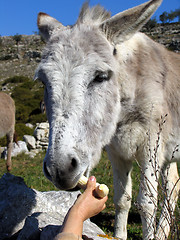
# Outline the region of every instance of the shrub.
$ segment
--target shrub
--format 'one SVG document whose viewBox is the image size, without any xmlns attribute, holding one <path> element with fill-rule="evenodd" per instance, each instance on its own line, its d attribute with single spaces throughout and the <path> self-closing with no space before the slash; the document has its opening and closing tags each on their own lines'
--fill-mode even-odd
<svg viewBox="0 0 180 240">
<path fill-rule="evenodd" d="M 7 84 L 17 84 L 14 86 L 12 86 L 13 90 L 12 91 L 12 95 L 11 95 L 15 102 L 16 108 L 16 122 L 19 123 L 24 123 L 29 122 L 36 123 L 36 119 L 38 122 L 42 120 L 41 119 L 46 121 L 46 117 L 42 113 L 41 115 L 40 106 L 40 102 L 41 102 L 43 98 L 43 94 L 44 90 L 40 83 L 36 82 L 31 79 L 27 77 L 21 76 L 14 76 L 14 77 L 6 79 L 3 84 L 3 86 Z M 37 117 L 35 116 L 38 115 Z"/>
<path fill-rule="evenodd" d="M 31 122 L 33 124 L 37 123 L 46 122 L 47 120 L 47 118 L 45 114 L 40 114 L 42 113 L 38 114 L 35 114 L 30 116 L 29 118 L 29 122 Z"/>
<path fill-rule="evenodd" d="M 16 120 L 17 124 L 19 122 L 24 123 L 28 122 L 29 116 L 29 114 L 31 110 L 31 108 L 27 106 L 25 106 L 21 103 L 17 104 L 16 105 Z"/>
<path fill-rule="evenodd" d="M 22 83 L 27 81 L 31 81 L 28 77 L 22 76 L 13 76 L 15 77 L 11 77 L 5 80 L 3 84 L 2 83 L 3 86 L 9 83 Z"/>
<path fill-rule="evenodd" d="M 15 127 L 16 132 L 18 140 L 22 140 L 24 135 L 33 135 L 34 131 L 34 129 L 32 129 L 26 126 L 25 124 L 21 123 L 17 123 Z"/>
<path fill-rule="evenodd" d="M 17 43 L 15 44 L 18 45 L 22 38 L 22 35 L 17 34 L 13 36 L 13 40 Z"/>
<path fill-rule="evenodd" d="M 4 137 L 0 139 L 0 148 L 2 146 L 3 147 L 7 145 L 7 140 L 5 135 Z"/>
</svg>

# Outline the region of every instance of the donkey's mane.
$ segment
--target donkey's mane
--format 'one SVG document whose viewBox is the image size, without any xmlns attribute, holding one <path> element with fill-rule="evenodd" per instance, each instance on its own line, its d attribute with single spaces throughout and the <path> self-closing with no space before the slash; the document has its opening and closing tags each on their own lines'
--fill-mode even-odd
<svg viewBox="0 0 180 240">
<path fill-rule="evenodd" d="M 109 11 L 105 10 L 105 8 L 99 5 L 97 5 L 91 8 L 90 7 L 88 2 L 85 2 L 82 7 L 77 21 L 77 24 L 85 23 L 91 24 L 89 23 L 95 24 L 99 24 L 103 22 L 105 20 L 111 17 L 111 13 Z"/>
</svg>

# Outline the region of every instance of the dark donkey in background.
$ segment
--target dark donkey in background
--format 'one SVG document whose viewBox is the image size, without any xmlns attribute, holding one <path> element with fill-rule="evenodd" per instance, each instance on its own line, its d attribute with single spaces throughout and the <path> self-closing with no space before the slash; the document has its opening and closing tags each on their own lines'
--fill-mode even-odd
<svg viewBox="0 0 180 240">
<path fill-rule="evenodd" d="M 100 159 L 102 149 L 105 145 L 112 164 L 115 192 L 114 201 L 116 209 L 115 230 L 115 236 L 123 239 L 127 239 L 127 221 L 129 209 L 131 205 L 132 188 L 131 175 L 133 161 L 137 160 L 142 172 L 138 201 L 142 222 L 144 239 L 166 239 L 169 233 L 171 221 L 170 213 L 174 211 L 178 196 L 180 185 L 176 162 L 180 157 L 179 152 L 174 150 L 180 142 L 180 56 L 167 50 L 162 46 L 152 40 L 142 33 L 138 32 L 149 19 L 161 3 L 161 0 L 153 0 L 118 14 L 112 17 L 100 6 L 89 8 L 87 2 L 83 7 L 75 25 L 66 27 L 55 19 L 44 13 L 40 13 L 38 17 L 38 27 L 47 44 L 43 52 L 42 59 L 37 70 L 35 77 L 45 84 L 45 100 L 47 116 L 50 126 L 49 145 L 44 162 L 44 174 L 61 190 L 72 190 L 76 187 L 78 180 L 82 174 L 87 176 Z M 158 226 L 156 227 L 156 216 L 158 179 L 162 172 L 166 183 L 167 192 Z M 166 116 L 166 121 L 164 124 L 164 116 Z M 167 205 L 171 207 L 169 212 Z"/>
<path fill-rule="evenodd" d="M 7 138 L 7 157 L 6 166 L 8 171 L 12 170 L 11 169 L 11 155 L 13 144 L 14 135 L 15 131 L 15 105 L 13 100 L 10 96 L 3 92 L 0 92 L 0 138 L 6 136 Z"/>
</svg>

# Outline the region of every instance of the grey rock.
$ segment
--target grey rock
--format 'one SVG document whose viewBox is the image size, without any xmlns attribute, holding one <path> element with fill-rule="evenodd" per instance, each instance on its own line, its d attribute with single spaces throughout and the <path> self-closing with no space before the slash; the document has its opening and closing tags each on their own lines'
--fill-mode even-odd
<svg viewBox="0 0 180 240">
<path fill-rule="evenodd" d="M 49 225 L 45 227 L 42 232 L 40 236 L 40 240 L 47 240 L 55 238 L 59 233 L 61 229 L 61 226 L 51 225 Z"/>
<path fill-rule="evenodd" d="M 33 209 L 36 205 L 35 191 L 31 189 L 27 188 L 22 178 L 13 176 L 14 175 L 8 174 L 4 174 L 2 178 L 0 180 L 0 239 L 4 239 L 5 237 L 9 237 L 19 231 L 23 227 L 25 218 L 30 214 L 32 213 Z"/>
<path fill-rule="evenodd" d="M 44 148 L 47 149 L 48 143 L 49 139 L 48 141 L 49 131 L 49 123 L 45 122 L 41 122 L 43 123 L 38 123 L 36 126 L 34 133 L 34 137 L 36 138 L 36 147 L 42 149 Z"/>
<path fill-rule="evenodd" d="M 44 236 L 40 238 L 44 239 L 44 237 L 48 239 L 47 236 L 49 236 L 49 239 L 52 239 L 60 232 L 62 223 L 64 218 L 64 216 L 60 214 L 48 212 L 49 213 L 43 212 L 45 213 L 39 212 L 40 213 L 37 212 L 26 218 L 25 224 L 17 239 L 18 240 L 25 240 L 29 239 L 33 237 L 37 237 L 38 235 L 39 239 L 41 235 Z M 43 235 L 42 234 L 42 232 L 44 232 Z"/>
<path fill-rule="evenodd" d="M 36 147 L 36 139 L 33 137 L 35 136 L 25 135 L 24 134 L 23 139 L 26 143 L 29 150 L 37 148 Z"/>
<path fill-rule="evenodd" d="M 18 141 L 18 144 L 14 143 L 13 144 L 12 156 L 16 156 L 21 153 L 27 153 L 28 151 L 28 149 L 26 143 L 23 141 Z"/>
<path fill-rule="evenodd" d="M 13 234 L 18 234 L 18 240 L 31 240 L 35 239 L 38 240 L 42 240 L 51 239 L 59 233 L 62 224 L 65 216 L 68 211 L 73 204 L 77 197 L 80 192 L 71 192 L 57 191 L 41 192 L 27 187 L 22 178 L 12 175 L 8 173 L 3 175 L 3 176 L 0 180 L 0 240 L 2 240 L 5 238 L 10 238 Z M 86 220 L 84 223 L 83 234 L 93 239 L 102 239 L 97 236 L 97 234 L 104 234 L 104 232 L 98 227 L 89 220 Z"/>
<path fill-rule="evenodd" d="M 13 147 L 11 155 L 13 157 L 17 156 L 19 154 L 23 153 L 27 153 L 29 152 L 26 144 L 24 141 L 18 141 L 17 145 L 16 143 L 13 143 Z M 7 159 L 7 147 L 5 147 L 4 150 L 3 154 L 2 152 L 2 157 L 6 159 Z"/>
<path fill-rule="evenodd" d="M 33 124 L 29 123 L 26 123 L 25 125 L 30 128 L 33 129 L 34 128 Z"/>
<path fill-rule="evenodd" d="M 41 122 L 43 123 L 38 123 L 37 126 L 37 128 L 42 129 L 46 129 L 44 130 L 48 129 L 49 131 L 49 123 L 47 122 Z"/>
</svg>

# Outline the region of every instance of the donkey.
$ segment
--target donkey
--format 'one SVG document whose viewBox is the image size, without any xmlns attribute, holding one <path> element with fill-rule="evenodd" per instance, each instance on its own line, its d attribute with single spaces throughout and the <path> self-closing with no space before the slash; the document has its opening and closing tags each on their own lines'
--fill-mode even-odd
<svg viewBox="0 0 180 240">
<path fill-rule="evenodd" d="M 180 186 L 176 162 L 180 157 L 179 153 L 175 149 L 176 145 L 180 143 L 180 83 L 179 79 L 180 67 L 180 56 L 169 51 L 159 44 L 155 42 L 139 31 L 162 2 L 161 0 L 152 0 L 143 4 L 110 17 L 110 13 L 98 5 L 90 9 L 86 2 L 82 8 L 78 19 L 75 25 L 65 27 L 59 21 L 44 13 L 38 13 L 38 26 L 41 34 L 47 43 L 42 55 L 42 59 L 35 73 L 35 79 L 39 79 L 45 86 L 45 101 L 47 117 L 50 125 L 49 144 L 43 165 L 44 174 L 58 188 L 62 190 L 75 190 L 78 180 L 82 174 L 89 176 L 90 172 L 99 161 L 102 149 L 105 145 L 112 164 L 115 192 L 114 201 L 116 210 L 115 227 L 115 236 L 123 239 L 127 239 L 127 221 L 131 200 L 132 190 L 131 175 L 133 160 L 137 161 L 141 168 L 142 174 L 138 200 L 142 223 L 144 239 L 166 239 L 169 232 L 169 221 L 170 215 L 167 210 L 167 203 L 171 203 L 172 211 L 174 210 Z M 155 223 L 156 215 L 158 178 L 162 171 L 166 177 L 167 189 L 167 198 L 164 202 L 164 206 L 158 228 Z"/>
<path fill-rule="evenodd" d="M 11 169 L 11 155 L 13 144 L 14 135 L 15 131 L 15 106 L 14 101 L 10 96 L 3 92 L 0 92 L 0 138 L 4 137 L 6 134 L 7 140 L 7 159 L 6 163 L 7 171 L 10 171 Z"/>
</svg>

